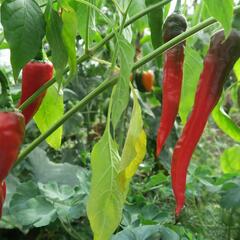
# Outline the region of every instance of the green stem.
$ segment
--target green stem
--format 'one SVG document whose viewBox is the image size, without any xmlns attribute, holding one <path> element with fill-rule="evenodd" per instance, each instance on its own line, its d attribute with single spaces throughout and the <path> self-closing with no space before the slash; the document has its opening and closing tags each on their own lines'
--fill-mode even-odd
<svg viewBox="0 0 240 240">
<path fill-rule="evenodd" d="M 38 52 L 36 56 L 35 55 L 34 60 L 41 61 L 43 61 L 44 60 L 42 47 L 41 47 Z"/>
<path fill-rule="evenodd" d="M 113 31 L 104 38 L 101 42 L 91 49 L 90 49 L 88 53 L 81 56 L 77 61 L 78 64 L 80 64 L 85 61 L 89 59 L 105 45 L 106 43 L 107 42 L 113 38 L 115 34 L 115 31 Z M 20 109 L 21 111 L 30 105 L 39 95 L 47 90 L 47 88 L 48 88 L 56 82 L 56 78 L 53 78 L 53 79 L 42 86 L 30 97 L 19 107 L 19 111 Z M 160 6 L 163 6 L 171 1 L 172 0 L 165 0 L 156 4 L 152 5 L 144 10 L 140 12 L 131 18 L 125 23 L 124 27 L 126 27 L 128 26 L 140 18 L 144 16 L 151 11 Z M 64 71 L 63 74 L 66 74 L 69 70 L 68 66 Z"/>
<path fill-rule="evenodd" d="M 77 112 L 89 102 L 98 95 L 111 86 L 115 84 L 118 78 L 117 77 L 119 76 L 114 76 L 111 80 L 106 80 L 103 82 L 95 89 L 85 97 L 71 109 L 67 112 L 65 113 L 63 117 L 54 124 L 51 128 L 34 140 L 31 144 L 27 146 L 27 148 L 22 151 L 19 156 L 17 162 L 16 160 L 15 166 L 19 164 L 26 156 L 42 142 L 57 129 L 67 120 L 74 114 Z"/>
<path fill-rule="evenodd" d="M 88 54 L 89 48 L 89 30 L 90 26 L 89 22 L 90 24 L 90 19 L 91 11 L 89 5 L 87 8 L 87 22 L 86 27 L 86 31 L 85 35 L 86 33 L 85 44 L 85 54 Z"/>
</svg>

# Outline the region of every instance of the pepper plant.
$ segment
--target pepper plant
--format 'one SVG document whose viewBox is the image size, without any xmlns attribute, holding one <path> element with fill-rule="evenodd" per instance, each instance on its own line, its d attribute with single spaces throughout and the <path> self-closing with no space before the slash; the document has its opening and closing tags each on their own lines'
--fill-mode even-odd
<svg viewBox="0 0 240 240">
<path fill-rule="evenodd" d="M 217 0 L 185 1 L 163 0 L 159 1 L 129 0 L 112 1 L 98 0 L 1 0 L 1 24 L 0 47 L 10 52 L 9 61 L 12 68 L 0 66 L 7 74 L 1 74 L 0 151 L 0 208 L 3 204 L 3 212 L 0 229 L 17 229 L 25 235 L 17 235 L 17 239 L 30 239 L 32 233 L 36 239 L 92 239 L 96 240 L 121 239 L 221 239 L 239 239 L 240 200 L 239 149 L 240 129 L 235 117 L 239 112 L 239 81 L 240 77 L 239 44 L 239 16 L 240 6 L 236 1 L 226 0 L 220 5 Z M 204 135 L 204 128 L 208 119 L 211 133 L 219 127 L 223 136 L 222 146 L 217 134 Z M 204 148 L 209 136 L 216 142 L 216 148 L 220 154 L 216 155 Z M 20 130 L 8 125 L 12 122 L 6 115 L 17 118 Z M 219 228 L 216 233 L 211 230 L 210 216 Z M 194 163 L 188 168 L 191 157 L 199 159 L 199 164 Z M 10 112 L 6 112 L 11 96 L 14 100 Z M 8 239 L 8 231 L 3 230 L 1 238 Z M 202 134 L 204 141 L 197 144 Z M 211 163 L 207 166 L 207 159 L 212 159 Z M 206 203 L 205 196 L 212 199 Z M 215 164 L 219 157 L 222 163 Z"/>
</svg>

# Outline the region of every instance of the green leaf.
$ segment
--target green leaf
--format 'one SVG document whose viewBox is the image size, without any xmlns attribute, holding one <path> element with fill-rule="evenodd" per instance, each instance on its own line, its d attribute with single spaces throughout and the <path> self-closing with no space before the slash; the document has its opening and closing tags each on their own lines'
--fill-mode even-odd
<svg viewBox="0 0 240 240">
<path fill-rule="evenodd" d="M 86 37 L 86 30 L 88 19 L 88 6 L 82 3 L 74 1 L 73 4 L 72 2 L 74 8 L 76 12 L 77 20 L 77 28 L 80 35 L 85 41 Z"/>
<path fill-rule="evenodd" d="M 60 119 L 61 119 L 64 113 L 64 110 L 63 95 L 58 93 L 57 87 L 58 86 L 54 85 L 49 88 L 48 88 L 47 92 L 39 109 L 36 114 L 35 113 L 34 119 L 41 133 L 44 133 L 51 127 Z M 63 127 L 61 126 L 53 133 L 49 136 L 46 140 L 49 145 L 55 149 L 59 149 L 61 146 L 62 132 Z"/>
<path fill-rule="evenodd" d="M 71 2 L 71 7 L 72 5 L 76 12 L 77 22 L 77 28 L 78 32 L 83 39 L 86 40 L 86 28 L 89 27 L 88 32 L 90 41 L 91 39 L 91 42 L 94 38 L 95 37 L 94 32 L 96 30 L 95 21 L 95 14 L 94 10 L 85 4 L 75 1 L 73 2 Z M 88 21 L 88 17 L 89 19 L 89 24 Z M 93 3 L 93 1 L 90 2 Z"/>
<path fill-rule="evenodd" d="M 48 224 L 56 219 L 56 211 L 51 203 L 47 202 L 40 194 L 40 193 L 36 187 L 32 182 L 26 182 L 28 183 L 23 183 L 16 189 L 16 193 L 14 194 L 10 203 L 10 213 L 14 215 L 15 218 L 19 221 L 21 225 L 32 225 L 38 227 L 47 226 Z"/>
<path fill-rule="evenodd" d="M 129 10 L 129 14 L 131 17 L 142 11 L 146 8 L 144 0 L 133 0 L 130 6 Z M 144 16 L 142 17 L 133 23 L 133 29 L 139 32 L 143 32 L 147 25 L 147 16 Z"/>
<path fill-rule="evenodd" d="M 225 150 L 223 154 L 222 154 L 220 159 L 221 163 L 221 168 L 224 173 L 239 173 L 240 171 L 240 146 L 235 146 Z"/>
<path fill-rule="evenodd" d="M 74 194 L 75 193 L 73 188 L 67 185 L 63 185 L 57 186 L 59 185 L 55 182 L 46 184 L 39 183 L 38 185 L 40 190 L 44 195 L 46 197 L 54 201 L 64 201 L 72 197 Z"/>
<path fill-rule="evenodd" d="M 122 194 L 119 190 L 119 186 L 118 179 L 120 159 L 116 143 L 114 142 L 107 127 L 103 136 L 100 140 L 94 147 L 91 156 L 92 177 L 91 182 L 91 186 L 90 193 L 87 206 L 87 213 L 94 236 L 94 240 L 98 240 L 109 239 L 110 237 L 117 227 L 121 219 L 122 203 Z"/>
<path fill-rule="evenodd" d="M 238 208 L 240 207 L 240 187 L 236 187 L 229 190 L 224 193 L 220 202 L 220 204 L 222 207 L 227 209 Z"/>
<path fill-rule="evenodd" d="M 62 39 L 62 32 L 63 24 L 61 19 L 57 12 L 52 9 L 51 8 L 49 15 L 48 17 L 47 15 L 48 22 L 47 20 L 46 36 L 50 46 L 51 50 L 51 60 L 53 63 L 56 73 L 56 77 L 59 83 L 61 83 L 62 79 L 63 71 L 67 64 L 68 60 L 68 53 Z"/>
<path fill-rule="evenodd" d="M 240 59 L 235 63 L 234 67 L 234 71 L 236 75 L 238 81 L 240 81 Z"/>
<path fill-rule="evenodd" d="M 187 41 L 187 43 L 185 49 L 185 55 L 183 73 L 183 79 L 181 97 L 179 109 L 179 113 L 183 124 L 185 124 L 187 120 L 188 115 L 192 108 L 194 101 L 195 92 L 196 90 L 199 78 L 201 72 L 203 67 L 202 60 L 198 52 L 191 47 Z"/>
<path fill-rule="evenodd" d="M 209 14 L 219 21 L 222 25 L 225 31 L 225 36 L 228 36 L 230 33 L 232 26 L 233 15 L 233 11 L 234 1 L 232 0 L 227 0 L 221 1 L 220 5 L 219 2 L 219 0 L 204 0 L 204 3 L 208 10 Z"/>
<path fill-rule="evenodd" d="M 172 230 L 168 228 L 157 225 L 150 225 L 148 226 L 143 226 L 135 228 L 126 229 L 120 232 L 113 237 L 112 240 L 135 240 L 139 239 L 144 240 L 156 239 L 167 240 L 179 240 L 179 236 Z"/>
<path fill-rule="evenodd" d="M 123 112 L 126 108 L 128 104 L 129 100 L 129 82 L 131 70 L 133 65 L 134 51 L 133 47 L 122 37 L 124 36 L 119 36 L 118 39 L 119 48 L 120 66 L 121 67 L 120 72 L 120 78 L 117 84 L 114 88 L 113 94 L 112 97 L 113 101 L 112 108 L 112 121 L 114 129 L 115 129 L 118 123 Z"/>
<path fill-rule="evenodd" d="M 121 190 L 126 197 L 126 193 L 127 194 L 130 181 L 136 172 L 139 165 L 143 160 L 145 156 L 146 152 L 146 135 L 143 129 L 143 124 L 141 112 L 141 108 L 138 102 L 136 94 L 133 91 L 134 103 L 133 110 L 126 139 L 123 150 L 121 159 L 119 179 L 120 183 Z"/>
<path fill-rule="evenodd" d="M 224 110 L 222 105 L 223 99 L 222 97 L 214 109 L 212 113 L 212 116 L 215 122 L 222 131 L 236 141 L 240 142 L 240 129 L 238 126 L 230 117 Z"/>
<path fill-rule="evenodd" d="M 77 31 L 77 17 L 74 9 L 68 6 L 67 8 L 63 10 L 62 16 L 63 26 L 62 31 L 62 35 L 63 41 L 66 47 L 68 54 L 68 61 L 70 69 L 70 78 L 71 78 L 76 74 L 77 68 L 76 48 L 75 37 L 76 39 Z"/>
<path fill-rule="evenodd" d="M 14 78 L 17 79 L 20 71 L 27 62 L 35 57 L 42 45 L 42 39 L 45 34 L 45 26 L 44 17 L 42 12 L 40 8 L 34 0 L 5 0 L 1 7 L 1 22 L 4 28 L 4 33 L 5 37 L 9 44 L 11 52 L 11 63 L 12 65 Z"/>
<path fill-rule="evenodd" d="M 74 187 L 73 186 L 65 185 L 59 185 L 58 183 L 54 182 L 53 183 L 41 184 L 43 183 L 38 183 L 38 188 L 39 186 L 40 191 L 48 201 L 52 202 L 54 207 L 56 210 L 59 219 L 60 219 L 66 223 L 70 223 L 68 222 L 72 220 L 78 219 L 82 216 L 86 216 L 86 193 L 83 194 L 80 189 L 81 189 L 81 185 L 85 183 L 80 183 L 79 187 L 74 189 Z"/>
<path fill-rule="evenodd" d="M 55 163 L 49 160 L 47 155 L 46 152 L 39 148 L 36 148 L 34 151 L 29 154 L 29 169 L 39 183 L 40 182 L 46 184 L 50 182 L 57 182 L 61 185 L 78 186 L 80 180 L 82 188 L 85 188 L 85 194 L 87 191 L 88 177 L 87 171 L 79 166 L 70 164 L 68 163 Z"/>
</svg>

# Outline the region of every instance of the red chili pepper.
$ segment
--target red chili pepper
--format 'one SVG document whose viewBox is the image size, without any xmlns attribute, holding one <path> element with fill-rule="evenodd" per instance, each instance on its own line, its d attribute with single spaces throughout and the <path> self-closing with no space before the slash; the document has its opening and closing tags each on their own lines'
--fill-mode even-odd
<svg viewBox="0 0 240 240">
<path fill-rule="evenodd" d="M 20 144 L 21 146 L 24 136 L 25 127 L 24 120 L 24 116 L 20 113 L 15 111 L 12 101 L 8 84 L 7 79 L 4 74 L 0 70 L 0 80 L 2 88 L 2 92 L 0 100 L 0 105 L 1 109 L 0 114 L 0 183 L 7 177 L 8 173 L 16 159 L 19 152 Z"/>
<path fill-rule="evenodd" d="M 24 102 L 31 96 L 44 84 L 48 81 L 52 79 L 53 75 L 53 67 L 52 63 L 48 62 L 45 62 L 33 61 L 28 63 L 27 63 L 23 69 L 22 78 L 22 95 L 18 105 L 19 106 Z M 24 116 L 26 125 L 29 121 L 30 121 L 39 108 L 44 97 L 46 93 L 45 91 L 44 93 L 40 94 L 32 103 L 25 108 L 22 112 Z"/>
<path fill-rule="evenodd" d="M 0 109 L 1 107 L 0 116 L 0 216 L 2 211 L 2 207 L 6 194 L 6 186 L 4 181 L 17 158 L 22 141 L 23 141 L 25 128 L 24 117 L 21 113 L 15 111 L 12 101 L 8 84 L 7 79 L 4 74 L 0 70 L 0 76 L 1 90 L 2 92 L 0 96 Z"/>
<path fill-rule="evenodd" d="M 176 46 L 170 49 L 165 53 L 164 57 L 163 80 L 163 88 L 162 107 L 162 111 L 159 128 L 158 129 L 157 138 L 156 157 L 158 157 L 166 140 L 169 135 L 172 128 L 178 112 L 181 93 L 182 79 L 183 72 L 184 50 L 184 43 L 181 43 Z M 187 27 L 186 21 L 184 17 L 178 14 L 174 13 L 167 18 L 163 26 L 163 38 L 165 43 L 185 31 Z"/>
<path fill-rule="evenodd" d="M 24 128 L 25 130 L 24 122 L 24 118 L 22 114 L 18 112 L 0 112 L 0 182 L 2 182 L 7 176 L 9 171 L 17 158 L 19 151 L 20 146 L 22 143 L 24 135 Z"/>
<path fill-rule="evenodd" d="M 220 98 L 223 88 L 223 86 L 234 64 L 240 56 L 240 32 L 233 30 L 227 39 L 225 40 L 223 31 L 217 32 L 211 39 L 210 47 L 204 61 L 204 66 L 203 71 L 201 74 L 196 94 L 192 112 L 174 149 L 171 168 L 172 186 L 176 201 L 176 215 L 178 216 L 184 204 L 185 199 L 186 179 L 187 171 L 191 157 L 198 142 L 201 136 L 210 114 Z"/>
<path fill-rule="evenodd" d="M 6 183 L 4 180 L 3 183 L 0 184 L 0 219 L 2 215 L 2 210 L 3 206 L 6 196 Z"/>
</svg>

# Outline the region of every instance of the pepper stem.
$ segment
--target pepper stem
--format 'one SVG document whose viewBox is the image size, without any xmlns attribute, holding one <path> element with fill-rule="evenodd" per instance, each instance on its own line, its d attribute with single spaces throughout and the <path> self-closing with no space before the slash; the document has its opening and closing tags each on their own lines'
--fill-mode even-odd
<svg viewBox="0 0 240 240">
<path fill-rule="evenodd" d="M 12 98 L 10 92 L 10 90 L 7 78 L 3 72 L 4 71 L 0 70 L 0 81 L 1 87 L 0 104 L 0 108 L 5 111 L 5 110 L 14 109 L 14 106 Z"/>
<path fill-rule="evenodd" d="M 41 47 L 38 52 L 36 56 L 35 55 L 34 60 L 41 61 L 45 60 L 44 59 L 42 47 Z"/>
</svg>

